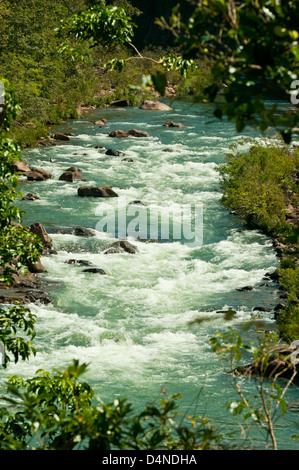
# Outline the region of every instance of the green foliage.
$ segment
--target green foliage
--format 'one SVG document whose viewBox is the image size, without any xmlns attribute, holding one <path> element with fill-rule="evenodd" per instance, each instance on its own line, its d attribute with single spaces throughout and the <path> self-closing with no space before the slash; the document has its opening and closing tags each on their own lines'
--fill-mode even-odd
<svg viewBox="0 0 299 470">
<path fill-rule="evenodd" d="M 18 122 L 14 122 L 10 134 L 14 140 L 23 145 L 33 145 L 42 133 L 46 133 L 45 125 L 58 123 L 70 117 L 78 117 L 78 107 L 92 98 L 99 86 L 100 80 L 95 74 L 94 67 L 95 53 L 80 41 L 72 40 L 72 46 L 76 53 L 75 58 L 72 51 L 66 51 L 62 54 L 57 53 L 62 42 L 67 41 L 67 36 L 59 37 L 55 31 L 61 20 L 69 16 L 70 12 L 67 7 L 68 2 L 60 0 L 56 2 L 45 2 L 38 0 L 25 1 L 5 0 L 0 3 L 0 33 L 1 39 L 0 50 L 1 56 L 0 75 L 9 80 L 15 90 L 15 95 L 20 107 Z M 88 6 L 90 2 L 82 0 L 72 0 L 72 10 L 77 11 Z M 37 129 L 22 124 L 32 121 Z"/>
<path fill-rule="evenodd" d="M 21 160 L 20 147 L 7 137 L 10 130 L 11 120 L 16 119 L 19 109 L 13 91 L 8 81 L 2 80 L 5 87 L 5 115 L 2 129 L 0 133 L 0 249 L 0 281 L 9 285 L 13 284 L 15 275 L 22 271 L 26 272 L 28 262 L 36 262 L 40 254 L 39 249 L 41 245 L 36 236 L 20 225 L 11 224 L 16 219 L 20 221 L 22 214 L 15 205 L 15 201 L 21 194 L 17 189 L 18 177 L 14 170 L 13 161 Z M 20 306 L 16 306 L 6 310 L 0 309 L 0 343 L 4 368 L 10 360 L 10 354 L 14 355 L 14 361 L 18 362 L 19 358 L 25 360 L 35 351 L 30 341 L 26 341 L 22 336 L 17 336 L 20 330 L 31 339 L 34 337 L 34 329 L 35 317 L 31 314 L 30 310 Z"/>
<path fill-rule="evenodd" d="M 26 380 L 10 376 L 6 396 L 2 397 L 9 405 L 0 407 L 0 449 L 5 450 L 25 450 L 36 449 L 59 450 L 100 450 L 123 449 L 143 450 L 168 449 L 192 450 L 208 449 L 214 446 L 219 447 L 221 442 L 221 435 L 217 434 L 208 419 L 184 418 L 177 413 L 177 401 L 181 396 L 165 396 L 161 401 L 160 406 L 149 405 L 141 413 L 134 415 L 131 404 L 123 399 L 115 399 L 114 402 L 105 404 L 95 396 L 92 387 L 81 380 L 81 376 L 86 370 L 87 366 L 76 361 L 65 370 L 52 373 L 39 369 L 34 377 Z"/>
<path fill-rule="evenodd" d="M 286 398 L 286 394 L 296 374 L 296 369 L 293 365 L 293 373 L 288 381 L 284 383 L 279 380 L 285 370 L 278 369 L 277 362 L 273 368 L 273 353 L 275 353 L 276 359 L 284 361 L 285 357 L 277 349 L 277 345 L 279 338 L 277 334 L 269 332 L 260 332 L 255 341 L 245 342 L 239 332 L 230 329 L 225 333 L 217 333 L 210 339 L 210 343 L 214 352 L 219 355 L 220 359 L 228 364 L 235 390 L 238 394 L 239 400 L 234 400 L 228 403 L 227 407 L 233 416 L 241 415 L 249 430 L 253 426 L 258 428 L 265 436 L 266 442 L 270 441 L 273 450 L 277 450 L 277 444 L 275 434 L 275 427 L 278 421 L 287 411 L 289 407 Z M 245 387 L 242 387 L 242 381 L 239 380 L 240 375 L 245 374 L 241 370 L 245 360 L 250 363 L 251 369 L 247 372 L 247 376 L 254 380 L 257 393 L 254 395 L 247 393 Z"/>
<path fill-rule="evenodd" d="M 187 77 L 187 75 L 197 69 L 197 64 L 194 60 L 190 59 L 184 59 L 183 57 L 172 54 L 168 55 L 165 55 L 165 56 L 161 58 L 161 62 L 164 67 L 168 70 L 179 70 L 182 76 Z"/>
<path fill-rule="evenodd" d="M 66 31 L 68 35 L 76 37 L 78 39 L 88 39 L 92 47 L 100 43 L 102 45 L 112 47 L 118 45 L 126 45 L 130 44 L 133 36 L 133 27 L 135 26 L 131 19 L 123 8 L 112 6 L 95 5 L 86 10 L 72 16 L 63 22 L 61 28 L 62 31 Z"/>
<path fill-rule="evenodd" d="M 281 310 L 277 316 L 277 320 L 281 337 L 288 342 L 298 339 L 299 331 L 299 277 L 298 258 L 299 252 L 298 225 L 296 220 L 291 223 L 287 220 L 288 207 L 298 208 L 299 191 L 296 182 L 299 159 L 299 152 L 297 148 L 292 149 L 288 146 L 270 143 L 265 145 L 252 145 L 248 151 L 239 151 L 229 154 L 227 163 L 221 166 L 219 170 L 222 177 L 222 185 L 224 192 L 222 199 L 223 204 L 245 220 L 250 226 L 261 230 L 265 233 L 276 237 L 283 247 L 284 253 L 278 273 L 280 286 L 287 292 L 287 306 Z"/>
<path fill-rule="evenodd" d="M 249 0 L 241 2 L 218 0 L 201 0 L 196 3 L 194 11 L 186 24 L 182 22 L 180 12 L 176 6 L 168 23 L 163 17 L 157 22 L 174 33 L 177 43 L 183 47 L 183 55 L 185 59 L 206 57 L 213 62 L 212 72 L 216 83 L 206 88 L 205 92 L 210 101 L 214 102 L 223 84 L 225 88 L 222 92 L 225 101 L 216 108 L 215 115 L 220 118 L 225 115 L 232 121 L 236 121 L 236 128 L 240 133 L 248 123 L 255 123 L 263 133 L 270 125 L 278 130 L 286 143 L 291 142 L 291 130 L 299 120 L 299 112 L 277 113 L 277 105 L 267 106 L 264 99 L 268 97 L 290 100 L 291 82 L 299 77 L 298 31 L 299 17 L 298 1 Z"/>
<path fill-rule="evenodd" d="M 127 15 L 131 17 L 136 16 L 142 15 L 142 12 L 134 5 L 129 1 L 127 0 L 105 0 L 107 1 L 103 3 L 110 4 L 123 9 L 127 14 Z"/>
<path fill-rule="evenodd" d="M 2 354 L 2 361 L 3 367 L 7 367 L 7 365 L 11 360 L 10 354 L 13 355 L 14 363 L 18 362 L 20 357 L 23 360 L 28 359 L 31 354 L 35 354 L 36 351 L 31 342 L 35 335 L 35 331 L 34 327 L 36 316 L 31 313 L 30 309 L 20 305 L 16 305 L 8 310 L 0 309 L 0 343 L 3 349 Z M 29 340 L 24 339 L 24 334 L 28 336 Z M 18 336 L 18 332 L 22 332 L 22 336 Z"/>
<path fill-rule="evenodd" d="M 288 230 L 288 225 L 286 221 L 286 208 L 288 204 L 285 185 L 285 179 L 297 169 L 299 161 L 299 153 L 297 148 L 293 150 L 281 144 L 270 143 L 263 145 L 252 145 L 248 151 L 232 153 L 227 156 L 227 163 L 221 166 L 219 170 L 222 177 L 222 185 L 224 192 L 222 200 L 223 204 L 234 211 L 253 227 L 262 229 L 265 233 L 274 234 Z"/>
<path fill-rule="evenodd" d="M 203 95 L 204 89 L 214 83 L 214 78 L 211 71 L 211 64 L 207 61 L 202 61 L 198 64 L 198 68 L 192 72 L 189 72 L 188 75 L 182 83 L 178 86 L 177 91 L 177 95 L 182 96 L 192 95 L 197 99 L 196 97 Z"/>
<path fill-rule="evenodd" d="M 10 130 L 11 121 L 16 118 L 19 110 L 13 91 L 9 83 L 5 80 L 3 80 L 5 87 L 5 110 L 6 112 L 0 137 L 0 195 L 1 193 L 0 205 L 0 280 L 9 284 L 13 284 L 13 275 L 18 273 L 22 269 L 26 269 L 26 265 L 28 261 L 35 262 L 39 256 L 39 249 L 41 245 L 36 236 L 29 232 L 25 227 L 13 225 L 12 222 L 16 220 L 21 222 L 22 213 L 15 205 L 16 200 L 22 195 L 17 189 L 18 181 L 18 176 L 15 172 L 13 162 L 21 159 L 20 147 L 7 136 Z"/>
<path fill-rule="evenodd" d="M 97 5 L 72 16 L 68 20 L 64 21 L 60 29 L 63 33 L 67 32 L 68 36 L 87 41 L 90 47 L 94 47 L 100 45 L 107 48 L 113 48 L 123 46 L 131 46 L 138 55 L 124 59 L 119 57 L 113 57 L 110 61 L 106 62 L 105 67 L 121 72 L 130 60 L 141 60 L 145 62 L 149 61 L 159 66 L 160 70 L 150 73 L 151 77 L 151 85 L 164 97 L 167 81 L 167 77 L 163 70 L 174 71 L 180 71 L 181 76 L 186 78 L 191 72 L 197 69 L 198 65 L 193 59 L 186 59 L 177 54 L 172 53 L 161 57 L 157 60 L 151 57 L 142 55 L 132 43 L 133 35 L 133 29 L 135 25 L 130 17 L 123 8 L 113 5 L 107 6 Z M 72 47 L 64 43 L 60 51 L 73 50 Z"/>
<path fill-rule="evenodd" d="M 142 77 L 147 75 L 160 76 L 159 84 L 166 79 L 162 75 L 167 67 L 169 81 L 177 84 L 181 83 L 187 72 L 186 64 L 191 61 L 182 61 L 177 51 L 158 51 L 147 50 L 140 53 L 130 41 L 133 34 L 133 23 L 130 17 L 140 12 L 126 0 L 119 0 L 104 9 L 104 2 L 97 3 L 86 0 L 47 2 L 36 0 L 27 1 L 3 0 L 0 4 L 0 34 L 1 38 L 0 51 L 2 59 L 0 65 L 0 75 L 8 79 L 15 89 L 15 95 L 20 107 L 20 111 L 10 130 L 10 137 L 22 147 L 31 147 L 43 136 L 47 136 L 47 125 L 60 123 L 66 119 L 80 117 L 81 107 L 92 105 L 105 106 L 115 99 L 128 98 L 133 106 L 139 105 L 143 99 L 151 99 L 155 98 L 153 82 L 150 88 L 144 88 L 140 85 Z M 135 49 L 132 58 L 125 46 Z M 165 56 L 168 66 L 162 66 L 162 60 Z M 159 86 L 162 93 L 166 88 Z M 96 42 L 97 47 L 89 47 Z"/>
<path fill-rule="evenodd" d="M 299 268 L 296 264 L 296 260 L 298 263 L 298 256 L 293 256 L 293 266 L 286 268 L 282 267 L 279 270 L 279 281 L 281 286 L 288 294 L 286 307 L 280 311 L 277 319 L 281 335 L 285 341 L 291 342 L 298 339 L 299 331 Z"/>
<path fill-rule="evenodd" d="M 46 127 L 35 119 L 31 119 L 33 120 L 27 123 L 23 123 L 16 121 L 12 124 L 10 134 L 12 141 L 22 146 L 22 148 L 27 147 L 31 147 L 35 146 L 38 141 L 40 141 L 41 137 L 47 137 L 48 133 Z"/>
</svg>

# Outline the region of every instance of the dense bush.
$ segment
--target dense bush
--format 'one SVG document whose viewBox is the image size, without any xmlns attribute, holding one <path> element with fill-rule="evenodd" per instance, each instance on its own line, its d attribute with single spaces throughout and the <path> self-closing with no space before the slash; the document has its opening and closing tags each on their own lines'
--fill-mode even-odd
<svg viewBox="0 0 299 470">
<path fill-rule="evenodd" d="M 12 127 L 11 135 L 21 146 L 33 146 L 41 136 L 46 135 L 48 125 L 59 123 L 63 120 L 80 117 L 80 107 L 93 105 L 104 106 L 117 99 L 127 98 L 133 106 L 139 105 L 143 99 L 149 99 L 157 96 L 150 87 L 146 89 L 140 86 L 142 77 L 155 72 L 158 67 L 153 60 L 129 60 L 125 71 L 109 70 L 104 66 L 112 59 L 122 60 L 130 56 L 136 56 L 136 52 L 118 44 L 106 46 L 100 40 L 94 48 L 89 40 L 83 41 L 76 36 L 69 37 L 68 19 L 90 7 L 94 2 L 86 0 L 59 0 L 55 2 L 45 2 L 41 0 L 5 0 L 0 3 L 0 52 L 1 56 L 0 75 L 9 80 L 16 91 L 16 96 L 21 108 L 21 113 Z M 154 50 L 149 45 L 142 55 L 158 61 L 165 53 L 161 47 Z M 169 74 L 169 80 L 180 85 L 186 80 L 178 72 L 174 71 Z M 120 0 L 113 3 L 125 7 L 127 14 L 138 12 L 129 2 Z M 183 86 L 179 94 L 188 93 L 199 88 L 194 82 L 192 86 Z M 88 12 L 81 17 L 88 20 Z M 66 28 L 60 28 L 63 23 Z M 30 126 L 25 125 L 29 122 Z"/>
<path fill-rule="evenodd" d="M 262 145 L 252 145 L 248 152 L 238 151 L 227 155 L 227 162 L 219 169 L 223 179 L 223 185 L 224 194 L 222 200 L 223 204 L 234 211 L 253 227 L 262 229 L 266 233 L 274 235 L 292 228 L 288 226 L 286 219 L 286 206 L 292 201 L 292 197 L 296 198 L 296 194 L 288 196 L 286 190 L 288 180 L 292 174 L 296 173 L 299 162 L 299 150 L 286 146 L 273 143 Z"/>
<path fill-rule="evenodd" d="M 299 253 L 298 239 L 299 233 L 298 220 L 289 221 L 287 217 L 290 208 L 297 208 L 299 196 L 298 179 L 299 148 L 272 143 L 263 145 L 253 144 L 248 151 L 239 151 L 229 154 L 227 163 L 220 167 L 224 192 L 222 202 L 228 208 L 233 210 L 247 222 L 250 226 L 261 230 L 265 233 L 275 238 L 283 253 L 280 268 L 278 272 L 278 278 L 282 288 L 287 292 L 287 303 L 277 316 L 278 323 L 282 337 L 290 342 L 299 338 L 299 269 L 298 265 Z"/>
</svg>

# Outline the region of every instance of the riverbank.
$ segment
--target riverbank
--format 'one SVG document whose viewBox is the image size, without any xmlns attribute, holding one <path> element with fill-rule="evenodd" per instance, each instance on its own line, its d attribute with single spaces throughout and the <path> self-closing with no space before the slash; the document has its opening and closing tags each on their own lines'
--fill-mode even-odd
<svg viewBox="0 0 299 470">
<path fill-rule="evenodd" d="M 286 146 L 278 142 L 272 143 L 270 142 L 259 145 L 255 144 L 248 150 L 242 151 L 242 147 L 227 156 L 227 162 L 219 169 L 223 179 L 222 186 L 224 193 L 222 199 L 223 204 L 241 218 L 251 228 L 257 229 L 271 237 L 280 263 L 279 268 L 267 278 L 277 280 L 281 288 L 280 301 L 275 308 L 275 315 L 281 337 L 289 343 L 299 338 L 299 247 L 298 243 L 299 201 L 299 147 L 291 145 Z"/>
<path fill-rule="evenodd" d="M 195 96 L 203 91 L 205 87 L 212 83 L 212 78 L 209 64 L 205 63 L 200 64 L 197 72 L 190 72 L 187 77 L 183 77 L 178 71 L 168 71 L 167 76 L 167 84 L 165 90 L 165 96 L 161 96 L 153 86 L 141 86 L 142 79 L 148 72 L 148 67 L 154 73 L 155 69 L 149 61 L 143 60 L 133 64 L 132 62 L 127 65 L 126 69 L 121 72 L 110 70 L 104 67 L 96 67 L 85 71 L 86 75 L 91 75 L 88 80 L 93 81 L 93 86 L 84 94 L 78 94 L 74 93 L 74 97 L 71 101 L 60 98 L 56 98 L 57 103 L 48 104 L 52 109 L 44 119 L 36 119 L 35 106 L 32 105 L 33 111 L 27 118 L 21 117 L 20 121 L 15 121 L 12 125 L 10 134 L 11 138 L 23 148 L 31 148 L 37 145 L 48 146 L 53 144 L 51 133 L 51 127 L 67 120 L 78 119 L 83 119 L 87 112 L 98 109 L 104 109 L 108 107 L 137 107 L 145 100 L 170 99 L 180 98 L 186 96 Z M 148 51 L 142 52 L 157 61 L 163 53 L 160 49 L 156 51 Z M 51 115 L 57 116 L 53 119 Z"/>
</svg>

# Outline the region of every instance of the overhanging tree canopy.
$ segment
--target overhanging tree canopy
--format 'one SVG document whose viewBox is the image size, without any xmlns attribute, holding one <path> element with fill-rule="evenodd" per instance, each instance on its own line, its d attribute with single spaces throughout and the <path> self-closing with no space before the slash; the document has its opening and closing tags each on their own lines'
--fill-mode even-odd
<svg viewBox="0 0 299 470">
<path fill-rule="evenodd" d="M 215 110 L 215 115 L 220 118 L 224 115 L 236 123 L 237 130 L 241 132 L 248 123 L 255 123 L 263 133 L 269 126 L 275 127 L 288 144 L 291 140 L 292 129 L 296 126 L 299 120 L 298 103 L 290 99 L 299 76 L 299 49 L 298 45 L 299 1 L 271 0 L 247 0 L 243 1 L 227 0 L 194 0 L 194 11 L 187 24 L 182 24 L 179 8 L 174 9 L 170 19 L 161 18 L 157 21 L 162 27 L 170 29 L 176 37 L 177 43 L 182 47 L 184 59 L 208 57 L 214 61 L 213 72 L 216 83 L 205 90 L 210 101 L 215 100 L 221 87 L 225 86 L 223 94 L 225 102 Z M 270 105 L 265 102 L 267 98 L 290 101 L 290 107 L 284 114 L 277 113 L 277 103 Z"/>
<path fill-rule="evenodd" d="M 216 83 L 206 89 L 206 95 L 210 101 L 214 101 L 221 89 L 225 101 L 215 109 L 215 115 L 220 118 L 225 115 L 231 120 L 236 122 L 236 128 L 240 133 L 248 123 L 257 125 L 262 132 L 271 126 L 278 130 L 286 143 L 291 141 L 292 129 L 298 124 L 299 114 L 294 103 L 285 113 L 277 112 L 277 103 L 268 105 L 267 98 L 278 100 L 290 100 L 294 85 L 299 76 L 299 50 L 298 46 L 299 0 L 292 1 L 272 0 L 194 0 L 194 11 L 186 24 L 182 23 L 179 7 L 175 8 L 170 19 L 161 18 L 156 21 L 164 28 L 171 30 L 176 37 L 176 41 L 182 50 L 182 58 L 163 57 L 160 62 L 164 69 L 179 68 L 184 72 L 189 68 L 194 67 L 194 60 L 203 57 L 213 61 L 213 73 Z M 126 45 L 134 48 L 138 58 L 143 58 L 132 43 L 134 24 L 122 7 L 106 6 L 102 3 L 69 18 L 62 27 L 78 38 L 89 40 L 92 46 L 100 43 L 106 45 Z M 163 71 L 151 81 L 163 96 L 165 89 L 165 80 L 162 76 Z M 126 62 L 114 60 L 110 65 L 121 70 Z"/>
</svg>

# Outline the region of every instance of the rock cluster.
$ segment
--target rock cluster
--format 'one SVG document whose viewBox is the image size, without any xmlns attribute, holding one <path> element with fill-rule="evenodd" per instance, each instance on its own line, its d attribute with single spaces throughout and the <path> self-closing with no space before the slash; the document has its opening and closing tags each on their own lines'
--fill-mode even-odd
<svg viewBox="0 0 299 470">
<path fill-rule="evenodd" d="M 73 166 L 64 171 L 64 172 L 59 178 L 59 180 L 69 182 L 73 182 L 77 180 L 79 180 L 86 181 L 86 180 L 83 176 L 80 169 L 77 167 Z"/>
<path fill-rule="evenodd" d="M 104 197 L 102 198 L 118 197 L 118 195 L 112 188 L 107 186 L 103 187 L 88 186 L 83 186 L 79 188 L 78 189 L 78 196 L 83 197 Z"/>
<path fill-rule="evenodd" d="M 134 129 L 133 129 L 126 131 L 120 130 L 116 130 L 112 131 L 108 134 L 110 138 L 111 137 L 120 138 L 125 138 L 130 136 L 133 137 L 150 137 L 148 133 L 145 131 Z"/>
</svg>

